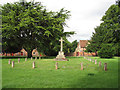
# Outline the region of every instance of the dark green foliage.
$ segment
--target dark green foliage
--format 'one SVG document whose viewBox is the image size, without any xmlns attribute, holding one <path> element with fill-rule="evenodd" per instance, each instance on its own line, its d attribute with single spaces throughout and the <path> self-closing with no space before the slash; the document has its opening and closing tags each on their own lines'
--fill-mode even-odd
<svg viewBox="0 0 120 90">
<path fill-rule="evenodd" d="M 107 10 L 105 14 L 102 18 L 101 21 L 104 21 L 99 25 L 101 26 L 97 26 L 95 29 L 95 32 L 93 34 L 91 38 L 91 41 L 88 42 L 90 43 L 86 49 L 88 49 L 85 51 L 90 52 L 96 52 L 100 50 L 102 49 L 100 48 L 104 47 L 101 45 L 108 43 L 112 44 L 115 49 L 115 55 L 120 56 L 120 50 L 119 52 L 120 48 L 119 46 L 120 44 L 120 9 L 118 5 L 117 4 L 115 5 L 111 5 L 109 9 Z"/>
<path fill-rule="evenodd" d="M 112 58 L 113 57 L 115 53 L 115 49 L 114 49 L 113 45 L 109 44 L 102 44 L 102 48 L 98 51 L 98 56 L 102 58 Z"/>
<path fill-rule="evenodd" d="M 67 38 L 65 37 L 74 34 L 74 32 L 64 32 L 64 30 L 63 26 L 66 26 L 65 20 L 69 18 L 70 14 L 70 12 L 66 10 L 63 9 L 65 8 L 60 9 L 60 11 L 56 12 L 50 11 L 50 12 L 46 10 L 46 8 L 39 2 L 17 2 L 13 4 L 8 3 L 4 5 L 0 8 L 2 8 L 2 45 L 3 51 L 1 52 L 17 52 L 21 50 L 21 48 L 24 48 L 28 53 L 28 57 L 31 57 L 31 53 L 33 49 L 37 48 L 38 51 L 41 52 L 45 53 L 47 55 L 53 55 L 57 52 L 53 52 L 57 50 L 58 50 L 58 40 L 62 37 Z"/>
<path fill-rule="evenodd" d="M 76 40 L 72 42 L 71 51 L 72 52 L 74 52 L 78 44 L 77 40 Z"/>
</svg>

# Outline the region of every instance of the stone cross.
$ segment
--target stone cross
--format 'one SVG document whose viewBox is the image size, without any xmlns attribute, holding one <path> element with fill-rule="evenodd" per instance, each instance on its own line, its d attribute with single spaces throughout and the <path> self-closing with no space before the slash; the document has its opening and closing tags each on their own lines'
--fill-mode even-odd
<svg viewBox="0 0 120 90">
<path fill-rule="evenodd" d="M 9 59 L 8 64 L 11 64 L 11 59 Z"/>
<path fill-rule="evenodd" d="M 12 61 L 12 69 L 14 66 L 14 61 Z"/>
<path fill-rule="evenodd" d="M 104 70 L 107 71 L 107 63 L 104 63 Z"/>
<path fill-rule="evenodd" d="M 63 43 L 64 39 L 63 41 L 62 36 L 60 40 L 59 40 L 61 43 L 61 50 L 60 51 L 64 50 L 63 49 Z"/>
</svg>

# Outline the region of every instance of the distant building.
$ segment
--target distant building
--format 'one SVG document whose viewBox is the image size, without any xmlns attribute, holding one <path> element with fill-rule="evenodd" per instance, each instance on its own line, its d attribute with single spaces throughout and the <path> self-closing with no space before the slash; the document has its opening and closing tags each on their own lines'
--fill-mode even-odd
<svg viewBox="0 0 120 90">
<path fill-rule="evenodd" d="M 83 52 L 87 49 L 85 49 L 89 43 L 88 44 L 88 40 L 80 40 L 78 43 L 76 50 L 75 48 L 74 56 L 90 56 L 95 55 L 95 53 L 91 53 Z"/>
<path fill-rule="evenodd" d="M 0 56 L 27 56 L 28 54 L 26 50 L 24 49 L 23 48 L 20 52 L 14 53 L 3 53 L 5 54 L 1 53 L 0 52 Z M 33 49 L 32 54 L 32 56 L 42 56 L 41 54 L 38 54 L 40 53 L 36 50 L 38 49 Z M 43 55 L 43 57 L 44 56 L 46 55 Z"/>
<path fill-rule="evenodd" d="M 34 49 L 32 52 L 32 56 L 39 56 L 39 51 L 38 53 L 37 49 Z"/>
</svg>

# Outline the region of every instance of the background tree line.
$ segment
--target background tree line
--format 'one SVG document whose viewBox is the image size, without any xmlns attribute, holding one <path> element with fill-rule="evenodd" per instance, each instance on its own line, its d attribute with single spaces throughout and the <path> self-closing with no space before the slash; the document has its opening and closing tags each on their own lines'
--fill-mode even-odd
<svg viewBox="0 0 120 90">
<path fill-rule="evenodd" d="M 92 36 L 90 41 L 88 42 L 91 43 L 87 45 L 89 46 L 85 49 L 88 49 L 85 51 L 90 52 L 95 52 L 101 57 L 113 57 L 114 55 L 119 56 L 120 56 L 120 2 L 119 0 L 115 2 L 117 3 L 115 4 L 110 6 L 110 7 L 106 12 L 104 16 L 103 16 L 101 20 L 102 22 L 99 27 L 98 25 L 95 29 L 95 31 Z"/>
</svg>

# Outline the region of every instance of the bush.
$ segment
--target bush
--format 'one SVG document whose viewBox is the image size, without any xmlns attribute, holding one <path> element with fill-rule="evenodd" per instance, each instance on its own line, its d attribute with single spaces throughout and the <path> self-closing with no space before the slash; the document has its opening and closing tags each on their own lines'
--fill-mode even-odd
<svg viewBox="0 0 120 90">
<path fill-rule="evenodd" d="M 113 48 L 111 44 L 103 44 L 102 47 L 98 52 L 98 56 L 102 58 L 112 58 L 114 56 L 115 52 L 114 46 Z"/>
</svg>

